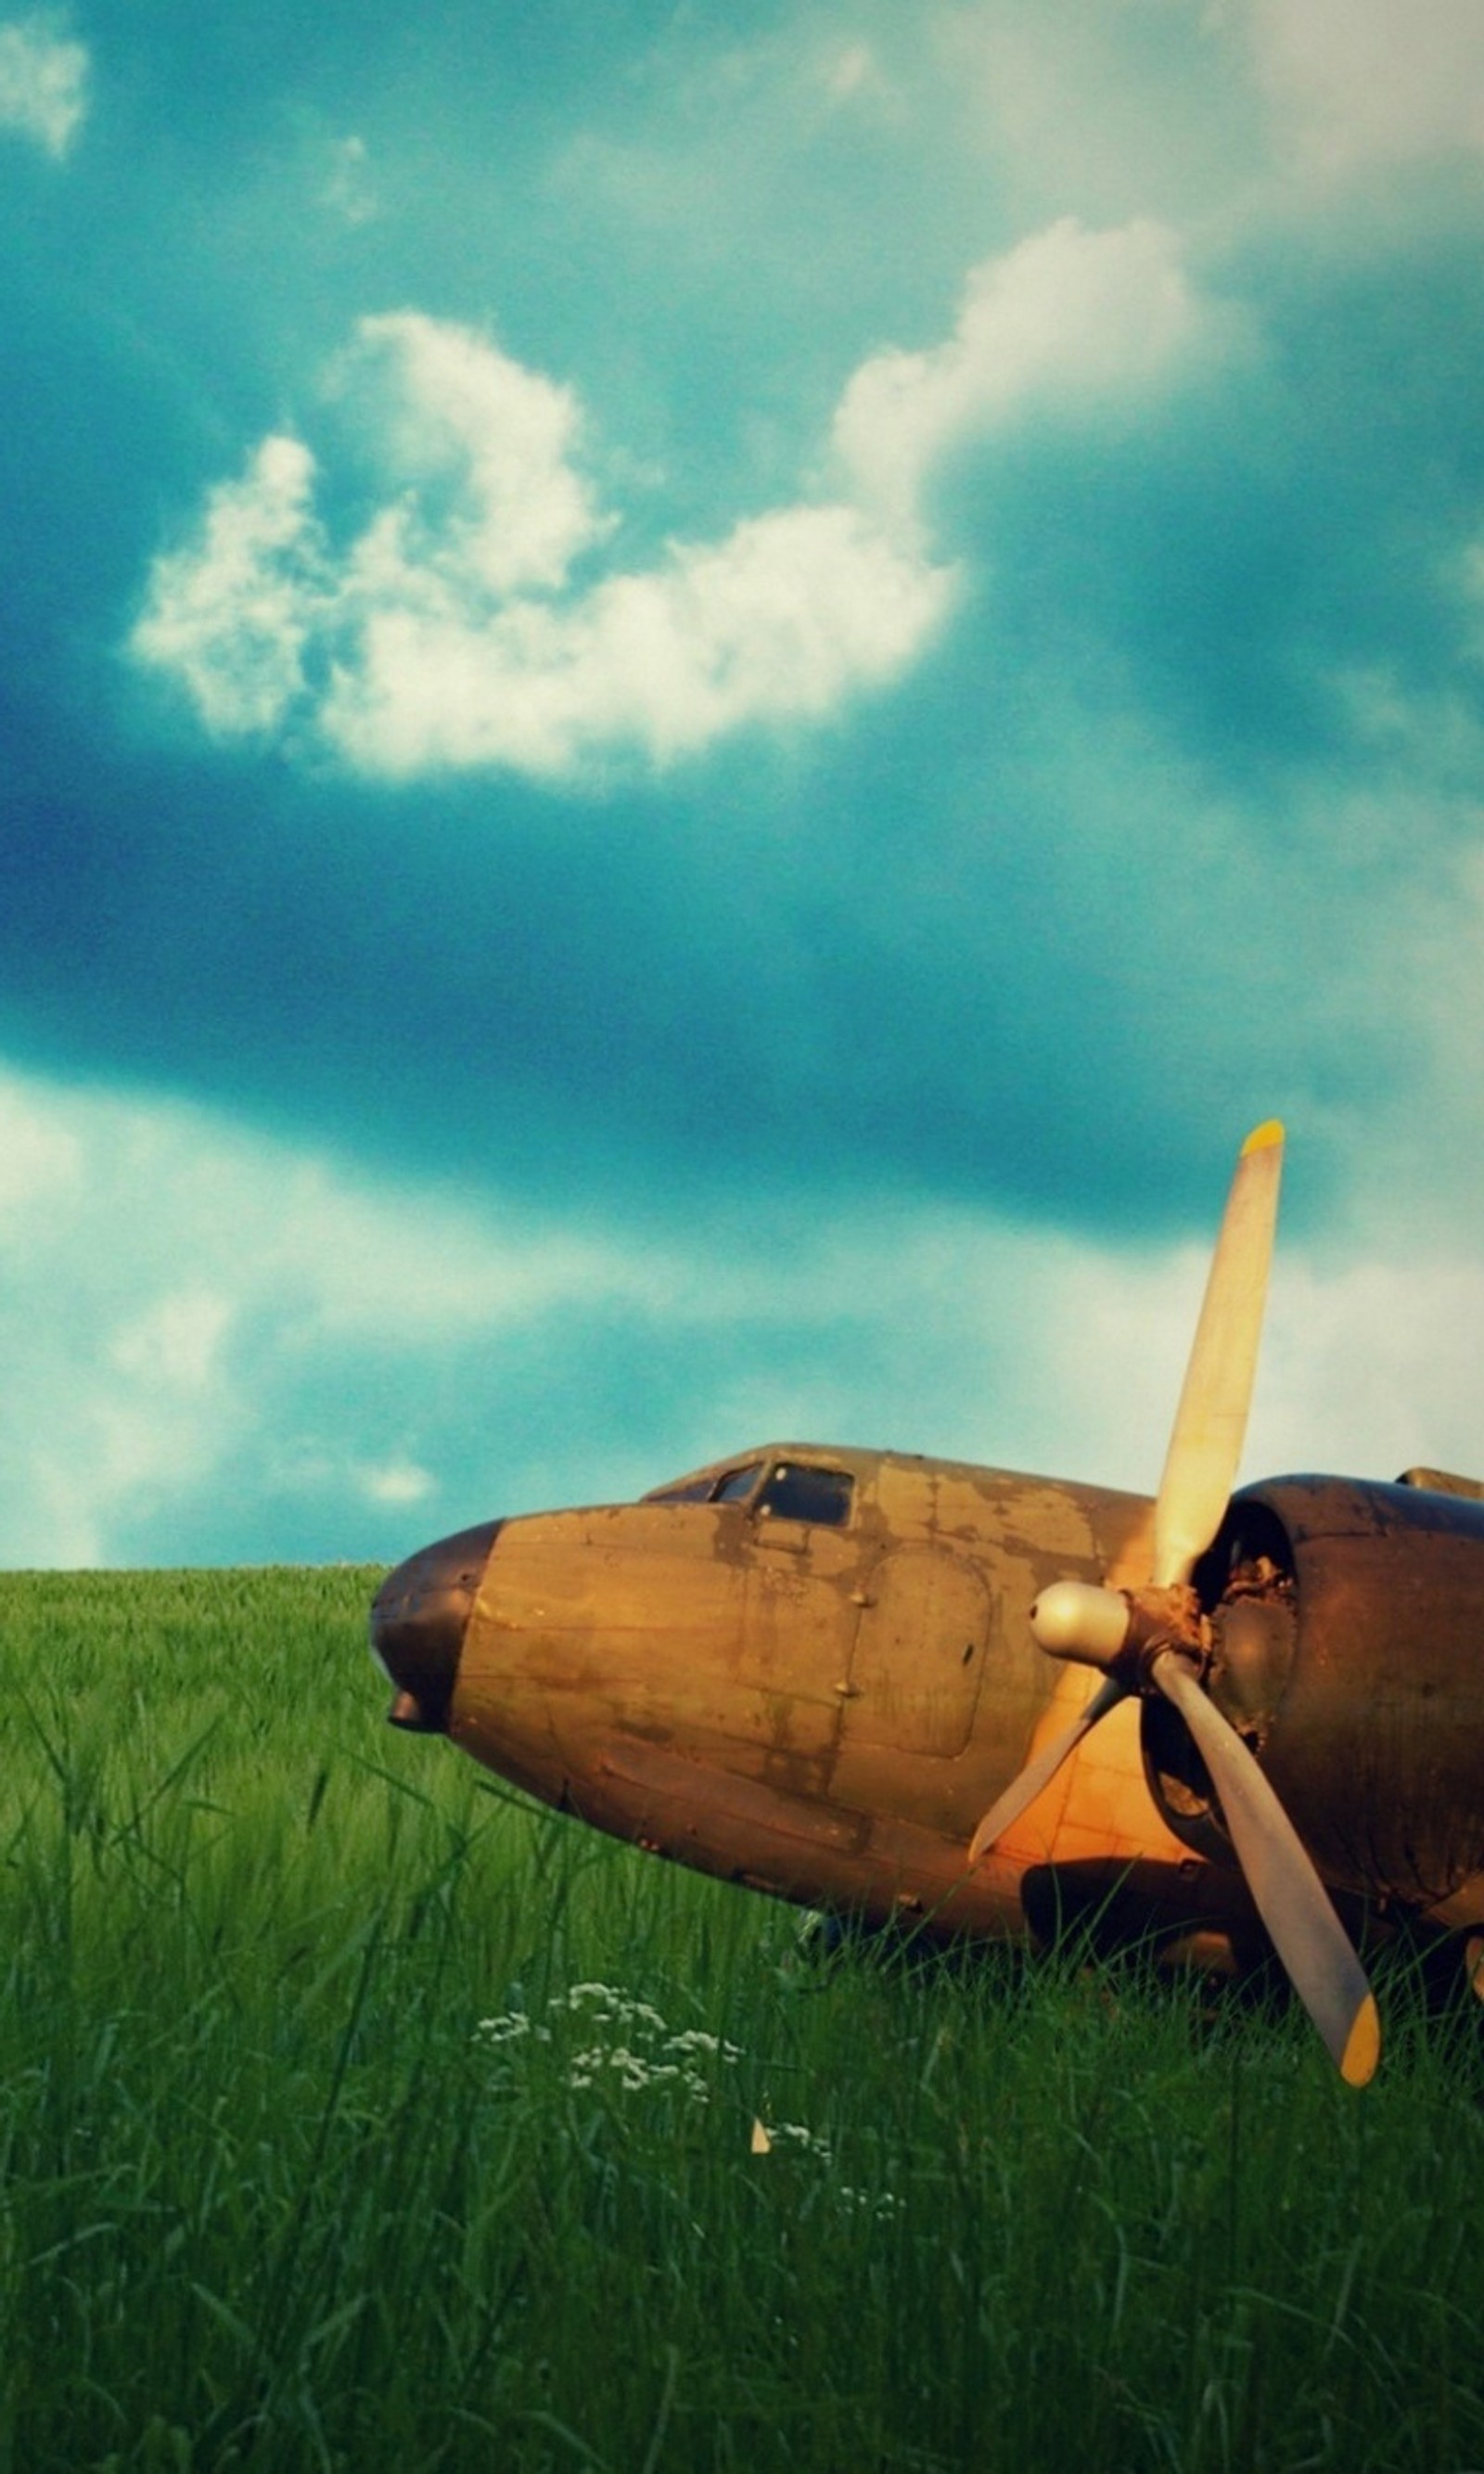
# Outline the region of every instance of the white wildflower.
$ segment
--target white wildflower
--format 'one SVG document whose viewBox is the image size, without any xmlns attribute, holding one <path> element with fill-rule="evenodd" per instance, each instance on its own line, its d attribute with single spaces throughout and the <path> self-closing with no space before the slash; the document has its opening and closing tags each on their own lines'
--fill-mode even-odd
<svg viewBox="0 0 1484 2474">
<path fill-rule="evenodd" d="M 657 2006 L 618 1987 L 589 1980 L 548 1997 L 544 2022 L 533 2021 L 522 2006 L 479 2022 L 475 2032 L 481 2040 L 498 2049 L 526 2041 L 549 2046 L 560 2033 L 562 2021 L 579 2022 L 587 2039 L 567 2062 L 566 2082 L 574 2091 L 604 2085 L 634 2094 L 650 2087 L 672 2086 L 694 2105 L 710 2102 L 710 2083 L 696 2064 L 703 2059 L 734 2068 L 742 2058 L 741 2048 L 707 2030 L 694 2028 L 671 2032 Z"/>
<path fill-rule="evenodd" d="M 742 2060 L 742 2052 L 739 2047 L 707 2031 L 692 2029 L 678 2032 L 667 2038 L 665 2050 L 686 2056 L 702 2053 L 723 2060 L 731 2066 Z"/>
<path fill-rule="evenodd" d="M 524 2012 L 508 2012 L 481 2020 L 477 2025 L 476 2033 L 484 2042 L 498 2046 L 517 2041 L 531 2033 L 531 2022 Z"/>
<path fill-rule="evenodd" d="M 840 2204 L 849 2211 L 869 2214 L 880 2221 L 888 2221 L 898 2213 L 899 2203 L 896 2194 L 888 2191 L 874 2193 L 843 2184 L 839 2190 L 838 2195 Z"/>
</svg>

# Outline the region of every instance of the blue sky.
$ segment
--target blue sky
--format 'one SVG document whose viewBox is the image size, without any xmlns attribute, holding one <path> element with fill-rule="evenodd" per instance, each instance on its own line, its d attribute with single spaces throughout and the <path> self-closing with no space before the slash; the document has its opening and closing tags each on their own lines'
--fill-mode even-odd
<svg viewBox="0 0 1484 2474">
<path fill-rule="evenodd" d="M 224 12 L 101 4 L 0 20 L 0 1560 L 27 1564 L 387 1557 L 490 1512 L 619 1495 L 776 1432 L 1153 1484 L 1230 1157 L 1248 1126 L 1277 1112 L 1291 1131 L 1283 1238 L 1247 1467 L 1483 1466 L 1480 1066 L 1484 1015 L 1484 21 L 1474 0 L 999 0 L 521 8 L 488 0 Z"/>
</svg>

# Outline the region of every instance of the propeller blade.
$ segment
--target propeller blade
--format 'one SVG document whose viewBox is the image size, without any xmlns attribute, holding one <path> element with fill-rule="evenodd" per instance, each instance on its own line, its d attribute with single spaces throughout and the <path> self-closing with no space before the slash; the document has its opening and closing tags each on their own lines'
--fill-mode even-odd
<svg viewBox="0 0 1484 2474">
<path fill-rule="evenodd" d="M 1025 1809 L 1029 1807 L 1093 1727 L 1128 1695 L 1125 1684 L 1110 1675 L 1080 1714 L 1020 1772 L 980 1822 L 969 1847 L 969 1867 L 976 1865 Z"/>
<path fill-rule="evenodd" d="M 1195 1564 L 1216 1534 L 1231 1492 L 1246 1429 L 1258 1352 L 1281 1173 L 1283 1128 L 1271 1120 L 1251 1132 L 1238 1158 L 1216 1247 L 1156 1504 L 1153 1581 L 1159 1588 L 1188 1581 Z"/>
<path fill-rule="evenodd" d="M 1361 2087 L 1372 2077 L 1379 2055 L 1380 2030 L 1376 2005 L 1358 1959 L 1313 1866 L 1276 1793 L 1249 1748 L 1203 1689 L 1192 1663 L 1177 1651 L 1163 1651 L 1151 1661 L 1151 1679 L 1181 1714 L 1207 1766 L 1244 1877 L 1283 1966 L 1345 2080 Z"/>
</svg>

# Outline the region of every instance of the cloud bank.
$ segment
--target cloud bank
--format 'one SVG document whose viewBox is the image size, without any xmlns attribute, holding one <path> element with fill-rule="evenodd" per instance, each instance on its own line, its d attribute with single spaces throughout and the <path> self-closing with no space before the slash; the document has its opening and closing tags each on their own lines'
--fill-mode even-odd
<svg viewBox="0 0 1484 2474">
<path fill-rule="evenodd" d="M 1156 1477 L 1207 1266 L 1204 1244 L 1122 1249 L 1032 1232 L 993 1214 L 931 1205 L 798 1216 L 765 1261 L 738 1245 L 732 1225 L 699 1223 L 673 1239 L 615 1220 L 575 1230 L 498 1201 L 478 1207 L 414 1181 L 374 1188 L 344 1167 L 201 1109 L 63 1088 L 0 1068 L 0 1346 L 8 1374 L 0 1447 L 0 1562 L 28 1564 L 393 1556 L 476 1517 L 578 1497 L 611 1500 L 742 1445 L 774 1438 L 885 1443 L 1151 1490 Z M 1484 1272 L 1447 1248 L 1336 1266 L 1281 1243 L 1246 1467 L 1340 1467 L 1382 1476 L 1414 1460 L 1467 1467 L 1477 1417 L 1470 1361 L 1455 1337 L 1484 1318 Z"/>
</svg>

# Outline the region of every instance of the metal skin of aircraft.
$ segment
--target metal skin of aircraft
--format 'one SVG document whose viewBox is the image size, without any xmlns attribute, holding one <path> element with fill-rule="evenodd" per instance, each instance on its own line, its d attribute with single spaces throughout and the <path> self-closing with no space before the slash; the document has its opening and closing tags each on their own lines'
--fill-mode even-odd
<svg viewBox="0 0 1484 2474">
<path fill-rule="evenodd" d="M 1421 1470 L 1392 1485 L 1325 1476 L 1279 1477 L 1232 1492 L 1253 1380 L 1276 1217 L 1283 1129 L 1270 1123 L 1248 1137 L 1236 1168 L 1156 1497 L 897 1453 L 776 1443 L 737 1454 L 628 1503 L 492 1520 L 415 1553 L 383 1583 L 371 1613 L 372 1649 L 394 1687 L 393 1724 L 450 1739 L 529 1794 L 651 1852 L 872 1928 L 906 1925 L 929 1936 L 1045 1941 L 1069 1919 L 1243 1967 L 1277 1955 L 1346 2079 L 1362 2085 L 1377 2065 L 1380 2022 L 1351 1937 L 1414 1925 L 1456 1936 L 1472 1969 L 1484 1908 L 1484 1486 Z"/>
</svg>

